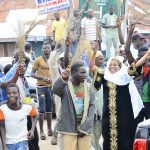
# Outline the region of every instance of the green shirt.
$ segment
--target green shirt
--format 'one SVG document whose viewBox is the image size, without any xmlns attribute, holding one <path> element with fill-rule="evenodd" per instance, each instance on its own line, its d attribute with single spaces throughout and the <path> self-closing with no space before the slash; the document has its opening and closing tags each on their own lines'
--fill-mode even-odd
<svg viewBox="0 0 150 150">
<path fill-rule="evenodd" d="M 84 88 L 84 84 L 80 84 L 79 86 L 73 86 L 74 90 L 74 92 L 76 96 L 73 101 L 74 102 L 75 110 L 76 110 L 77 122 L 80 123 L 82 119 L 83 115 L 84 107 L 84 95 L 85 93 Z"/>
<path fill-rule="evenodd" d="M 106 25 L 107 26 L 116 26 L 117 20 L 117 16 L 115 14 L 111 15 L 107 13 L 107 14 L 104 15 L 102 21 L 102 23 Z M 106 28 L 105 30 L 106 34 L 106 38 L 118 38 L 118 28 L 117 27 L 115 28 Z"/>
</svg>

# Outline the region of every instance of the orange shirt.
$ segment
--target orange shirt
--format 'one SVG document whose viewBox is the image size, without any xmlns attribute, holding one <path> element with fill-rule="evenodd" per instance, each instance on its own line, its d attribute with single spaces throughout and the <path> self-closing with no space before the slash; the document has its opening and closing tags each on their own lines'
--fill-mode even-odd
<svg viewBox="0 0 150 150">
<path fill-rule="evenodd" d="M 33 64 L 33 69 L 36 70 L 36 74 L 41 77 L 43 77 L 51 79 L 51 75 L 48 64 L 44 58 L 42 57 L 44 56 L 41 56 L 37 58 L 36 59 Z M 51 84 L 43 80 L 38 80 L 37 78 L 37 86 L 44 86 L 49 87 L 53 84 Z"/>
</svg>

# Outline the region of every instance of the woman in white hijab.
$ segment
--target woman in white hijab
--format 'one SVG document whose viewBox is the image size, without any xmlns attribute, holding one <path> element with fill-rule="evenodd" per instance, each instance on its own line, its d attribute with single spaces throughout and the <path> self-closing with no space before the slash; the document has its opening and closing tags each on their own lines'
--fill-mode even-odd
<svg viewBox="0 0 150 150">
<path fill-rule="evenodd" d="M 102 128 L 102 134 L 104 139 L 103 146 L 103 150 L 131 150 L 133 149 L 133 145 L 134 137 L 138 121 L 139 114 L 143 107 L 143 103 L 133 82 L 133 80 L 131 76 L 129 76 L 128 72 L 128 68 L 117 58 L 113 58 L 108 60 L 106 68 L 103 74 L 102 71 L 99 67 L 99 71 L 97 73 L 94 84 L 95 88 L 98 89 L 100 88 L 101 84 L 103 84 L 103 91 L 104 97 L 103 95 L 104 100 L 103 105 Z M 135 65 L 137 67 L 141 65 L 145 62 L 147 58 L 150 54 L 150 49 Z"/>
</svg>

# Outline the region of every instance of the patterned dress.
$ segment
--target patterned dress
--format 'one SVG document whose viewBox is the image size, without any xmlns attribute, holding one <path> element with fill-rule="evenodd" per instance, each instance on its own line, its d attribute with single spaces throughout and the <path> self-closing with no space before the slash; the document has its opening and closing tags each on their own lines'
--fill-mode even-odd
<svg viewBox="0 0 150 150">
<path fill-rule="evenodd" d="M 103 145 L 103 150 L 132 150 L 133 148 L 134 137 L 137 125 L 141 120 L 140 115 L 135 119 L 134 118 L 133 110 L 132 108 L 131 97 L 129 91 L 129 84 L 124 85 L 120 86 L 106 80 L 104 78 L 101 72 L 103 71 L 99 70 L 96 76 L 94 84 L 95 88 L 98 89 L 100 88 L 101 84 L 103 84 L 103 101 L 102 130 L 102 135 L 104 140 Z"/>
</svg>

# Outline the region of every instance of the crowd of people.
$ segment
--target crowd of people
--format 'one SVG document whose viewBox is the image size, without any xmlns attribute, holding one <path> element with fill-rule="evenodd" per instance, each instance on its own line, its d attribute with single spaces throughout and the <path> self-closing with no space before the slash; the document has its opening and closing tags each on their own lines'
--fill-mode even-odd
<svg viewBox="0 0 150 150">
<path fill-rule="evenodd" d="M 135 31 L 136 22 L 131 22 L 128 29 L 128 34 L 126 42 L 122 34 L 121 25 L 121 18 L 114 14 L 114 7 L 110 5 L 108 14 L 104 15 L 102 21 L 102 28 L 104 28 L 106 33 L 106 56 L 104 56 L 101 50 L 101 28 L 98 21 L 93 15 L 93 9 L 87 9 L 87 16 L 82 19 L 82 14 L 90 0 L 87 0 L 85 4 L 81 10 L 75 9 L 69 23 L 64 19 L 60 18 L 59 12 L 54 14 L 55 20 L 52 25 L 53 35 L 53 45 L 47 37 L 42 46 L 42 56 L 35 58 L 33 56 L 31 44 L 29 42 L 25 42 L 23 56 L 24 65 L 20 64 L 20 54 L 17 50 L 14 58 L 13 65 L 7 65 L 4 70 L 6 70 L 4 75 L 0 78 L 1 97 L 0 116 L 0 133 L 3 149 L 4 150 L 40 150 L 39 140 L 46 140 L 47 136 L 52 136 L 51 145 L 57 145 L 59 150 L 125 150 L 133 150 L 134 137 L 137 125 L 145 119 L 150 119 L 150 69 L 150 51 L 149 44 L 143 35 Z M 32 103 L 27 82 L 24 76 L 29 63 L 32 63 L 32 67 L 31 76 L 37 80 L 36 87 L 38 106 L 36 106 Z M 52 113 L 55 105 L 56 113 L 56 123 L 52 131 Z M 130 49 L 132 43 L 138 54 L 138 58 L 134 58 Z M 86 48 L 84 43 L 79 42 L 81 33 L 84 40 L 88 41 L 90 47 Z M 46 119 L 47 125 L 47 135 L 44 130 L 44 119 Z M 110 54 L 112 43 L 114 47 L 114 57 Z M 39 134 L 36 126 L 37 120 L 39 123 Z M 103 139 L 103 144 L 99 144 L 101 136 Z M 79 56 L 81 48 L 84 48 L 83 53 Z M 66 31 L 70 33 L 64 36 Z M 67 27 L 71 30 L 66 30 Z"/>
</svg>

